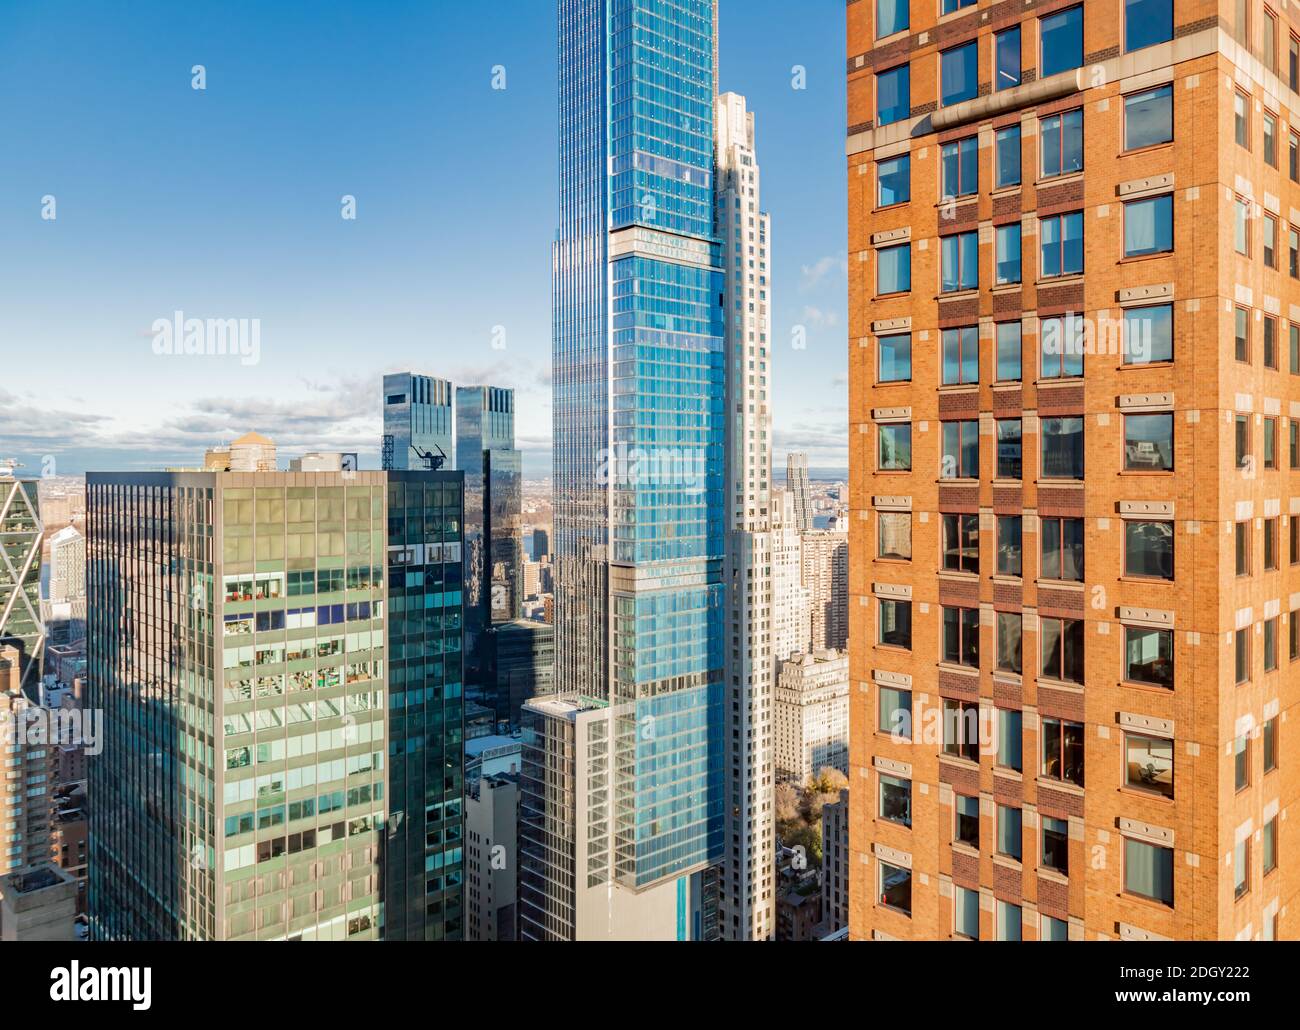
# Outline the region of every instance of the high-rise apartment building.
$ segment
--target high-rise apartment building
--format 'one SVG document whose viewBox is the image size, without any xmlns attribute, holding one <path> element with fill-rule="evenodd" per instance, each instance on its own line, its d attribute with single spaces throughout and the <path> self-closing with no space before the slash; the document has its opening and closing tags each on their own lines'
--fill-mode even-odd
<svg viewBox="0 0 1300 1030">
<path fill-rule="evenodd" d="M 1283 758 L 1297 703 L 1290 684 L 1300 655 L 1300 495 L 1300 286 L 1300 20 L 1294 7 L 1165 0 L 924 5 L 881 0 L 847 5 L 852 591 L 851 936 L 860 939 L 1268 939 L 1300 937 L 1295 871 L 1277 857 L 1294 851 L 1298 777 Z"/>
<path fill-rule="evenodd" d="M 794 655 L 780 663 L 775 696 L 775 771 L 778 778 L 804 784 L 825 768 L 834 768 L 847 775 L 849 754 L 849 704 L 848 655 L 834 650 L 821 650 L 811 653 Z"/>
<path fill-rule="evenodd" d="M 101 752 L 89 759 L 90 827 L 89 921 L 95 939 L 461 939 L 463 854 L 462 711 L 462 475 L 454 471 L 195 472 L 91 473 L 87 482 L 89 708 L 104 712 Z"/>
<path fill-rule="evenodd" d="M 793 506 L 795 525 L 802 534 L 812 530 L 814 526 L 807 453 L 790 451 L 787 455 L 786 490 L 790 495 Z"/>
<path fill-rule="evenodd" d="M 725 649 L 726 731 L 726 838 L 719 882 L 719 924 L 724 940 L 771 940 L 775 932 L 774 852 L 775 848 L 772 737 L 773 662 L 771 655 L 772 590 L 771 575 L 771 524 L 770 217 L 761 209 L 761 181 L 755 150 L 754 116 L 741 95 L 725 92 L 715 100 L 716 172 L 716 225 L 725 273 L 725 461 L 727 634 L 732 644 Z"/>
<path fill-rule="evenodd" d="M 803 534 L 801 542 L 802 582 L 808 593 L 809 612 L 810 650 L 830 648 L 842 650 L 847 646 L 848 624 L 848 534 L 846 529 L 814 530 Z"/>
<path fill-rule="evenodd" d="M 505 713 L 498 718 L 507 719 L 513 727 L 519 724 L 521 706 L 531 698 L 553 693 L 555 689 L 555 654 L 554 627 L 546 623 L 520 619 L 496 627 L 493 632 L 494 671 L 497 694 L 505 706 Z"/>
<path fill-rule="evenodd" d="M 589 875 L 606 877 L 610 890 L 641 894 L 671 887 L 672 925 L 692 929 L 686 918 L 686 896 L 714 894 L 724 841 L 724 452 L 726 439 L 723 268 L 714 223 L 714 5 L 712 0 L 558 0 L 560 171 L 559 229 L 554 250 L 554 524 L 557 689 L 602 702 L 611 756 L 610 786 L 620 799 L 608 812 L 608 864 Z"/>
<path fill-rule="evenodd" d="M 0 752 L 3 777 L 0 781 L 0 875 L 45 862 L 50 856 L 50 839 L 52 814 L 54 751 L 47 742 L 47 723 L 39 706 L 20 689 L 23 664 L 21 652 L 10 643 L 0 644 Z"/>
<path fill-rule="evenodd" d="M 482 775 L 467 785 L 465 828 L 465 941 L 514 941 L 518 939 L 518 828 L 520 807 L 519 774 Z"/>
<path fill-rule="evenodd" d="M 40 614 L 40 587 L 43 529 L 40 512 L 37 480 L 17 478 L 13 473 L 13 463 L 7 460 L 0 463 L 0 646 L 9 645 L 17 651 L 18 691 L 34 690 L 40 678 L 44 630 Z"/>
<path fill-rule="evenodd" d="M 383 435 L 381 439 L 381 465 L 384 470 L 396 470 L 440 468 L 450 469 L 453 465 L 453 389 L 449 381 L 411 372 L 386 374 L 383 378 Z M 436 460 L 431 464 L 423 455 L 428 455 Z"/>
<path fill-rule="evenodd" d="M 841 788 L 838 801 L 823 805 L 821 815 L 822 853 L 821 888 L 823 930 L 826 935 L 836 934 L 847 929 L 849 922 L 849 889 L 851 866 L 849 859 L 849 791 Z"/>
<path fill-rule="evenodd" d="M 85 597 L 85 539 L 73 526 L 65 526 L 49 538 L 49 560 L 51 570 L 48 597 L 51 602 L 66 602 Z"/>
<path fill-rule="evenodd" d="M 771 626 L 773 677 L 782 661 L 794 654 L 808 651 L 810 647 L 810 592 L 803 584 L 802 535 L 798 528 L 790 491 L 777 492 L 773 501 L 773 524 L 771 534 Z"/>
</svg>

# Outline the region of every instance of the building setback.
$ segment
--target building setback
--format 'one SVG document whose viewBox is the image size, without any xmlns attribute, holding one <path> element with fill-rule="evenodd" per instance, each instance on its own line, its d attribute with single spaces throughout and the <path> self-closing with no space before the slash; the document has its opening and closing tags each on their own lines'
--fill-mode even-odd
<svg viewBox="0 0 1300 1030">
<path fill-rule="evenodd" d="M 1300 36 L 1296 12 L 1248 2 L 987 3 L 940 18 L 936 7 L 886 0 L 848 4 L 852 744 L 850 932 L 854 939 L 1271 939 L 1300 937 L 1296 870 L 1277 856 L 1296 852 L 1297 770 L 1278 760 L 1297 717 L 1293 662 L 1300 657 L 1300 498 L 1292 493 L 1300 457 L 1299 216 Z"/>
</svg>

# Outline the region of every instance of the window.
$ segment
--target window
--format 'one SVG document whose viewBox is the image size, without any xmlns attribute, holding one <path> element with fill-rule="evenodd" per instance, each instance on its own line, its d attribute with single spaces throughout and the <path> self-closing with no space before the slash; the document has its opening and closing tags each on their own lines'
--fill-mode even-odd
<svg viewBox="0 0 1300 1030">
<path fill-rule="evenodd" d="M 877 86 L 877 121 L 881 127 L 907 118 L 910 113 L 910 67 L 906 63 L 878 74 L 876 82 Z"/>
<path fill-rule="evenodd" d="M 1019 125 L 998 130 L 995 135 L 995 153 L 994 157 L 995 173 L 994 188 L 999 189 L 1019 185 L 1021 181 L 1021 138 Z"/>
<path fill-rule="evenodd" d="M 1047 915 L 1040 915 L 1040 941 L 1065 942 L 1069 941 L 1069 925 L 1067 921 Z"/>
<path fill-rule="evenodd" d="M 1264 262 L 1267 267 L 1277 270 L 1277 220 L 1272 214 L 1265 214 L 1263 220 L 1264 237 L 1263 242 Z"/>
<path fill-rule="evenodd" d="M 1125 638 L 1125 652 L 1124 679 L 1129 682 L 1154 685 L 1169 689 L 1173 689 L 1173 630 L 1126 626 L 1124 630 Z"/>
<path fill-rule="evenodd" d="M 1277 743 L 1278 717 L 1275 716 L 1264 723 L 1262 735 L 1263 762 L 1265 774 L 1278 768 L 1278 748 Z M 1295 619 L 1295 613 L 1292 613 L 1292 623 Z"/>
<path fill-rule="evenodd" d="M 1086 330 L 1082 316 L 1068 315 L 1041 319 L 1040 326 L 1041 371 L 1043 378 L 1067 378 L 1081 376 L 1083 372 L 1083 358 L 1086 345 Z"/>
<path fill-rule="evenodd" d="M 1022 714 L 1019 710 L 997 709 L 998 739 L 996 765 L 1017 771 L 1022 771 Z"/>
<path fill-rule="evenodd" d="M 1300 279 L 1300 233 L 1293 227 L 1288 227 L 1288 253 L 1289 257 L 1288 270 L 1291 277 Z"/>
<path fill-rule="evenodd" d="M 1082 620 L 1074 619 L 1040 618 L 1042 657 L 1042 675 L 1048 678 L 1075 683 L 1083 683 L 1084 661 L 1084 624 Z"/>
<path fill-rule="evenodd" d="M 1248 415 L 1235 415 L 1234 422 L 1235 435 L 1234 439 L 1236 463 L 1238 468 L 1246 468 L 1251 464 L 1250 443 L 1250 428 Z"/>
<path fill-rule="evenodd" d="M 955 885 L 954 892 L 954 934 L 973 940 L 979 940 L 979 891 Z"/>
<path fill-rule="evenodd" d="M 1084 265 L 1083 236 L 1083 216 L 1080 211 L 1068 214 L 1050 216 L 1041 220 L 1039 225 L 1041 240 L 1040 267 L 1042 278 L 1049 278 L 1082 273 Z"/>
<path fill-rule="evenodd" d="M 912 904 L 911 889 L 912 874 L 910 869 L 879 861 L 879 894 L 881 906 L 899 911 L 910 917 Z"/>
<path fill-rule="evenodd" d="M 891 423 L 879 425 L 879 471 L 911 471 L 911 423 Z"/>
<path fill-rule="evenodd" d="M 1262 832 L 1262 873 L 1266 876 L 1275 870 L 1278 864 L 1277 849 L 1277 817 L 1275 816 L 1264 825 Z"/>
<path fill-rule="evenodd" d="M 941 478 L 956 478 L 977 479 L 979 475 L 978 419 L 942 423 L 942 452 Z"/>
<path fill-rule="evenodd" d="M 1172 906 L 1174 897 L 1173 882 L 1173 849 L 1129 838 L 1124 838 L 1124 887 L 1127 892 Z"/>
<path fill-rule="evenodd" d="M 878 342 L 879 364 L 878 378 L 881 383 L 911 381 L 911 356 L 912 344 L 911 333 L 879 337 Z"/>
<path fill-rule="evenodd" d="M 994 90 L 1001 90 L 1021 84 L 1021 31 L 1018 25 L 994 34 Z"/>
<path fill-rule="evenodd" d="M 1242 684 L 1250 681 L 1250 666 L 1251 662 L 1249 630 L 1244 628 L 1236 630 L 1234 640 L 1234 656 L 1236 683 Z"/>
<path fill-rule="evenodd" d="M 1234 782 L 1235 790 L 1239 792 L 1247 788 L 1250 784 L 1250 739 L 1248 735 L 1243 734 L 1236 737 L 1233 744 L 1234 762 Z"/>
<path fill-rule="evenodd" d="M 978 326 L 971 326 L 953 329 L 944 329 L 941 333 L 942 362 L 941 379 L 942 385 L 970 384 L 979 382 L 979 367 Z"/>
<path fill-rule="evenodd" d="M 997 539 L 997 574 L 1018 577 L 1022 576 L 1022 516 L 998 516 L 996 525 Z"/>
<path fill-rule="evenodd" d="M 1241 92 L 1235 92 L 1233 101 L 1234 119 L 1234 137 L 1237 144 L 1249 150 L 1249 98 Z"/>
<path fill-rule="evenodd" d="M 1125 734 L 1126 775 L 1125 782 L 1127 786 L 1158 794 L 1169 799 L 1174 797 L 1173 765 L 1174 761 L 1174 745 L 1172 740 L 1135 734 Z"/>
<path fill-rule="evenodd" d="M 1290 373 L 1294 375 L 1300 375 L 1300 326 L 1293 323 L 1288 323 L 1289 337 L 1289 365 Z M 1294 460 L 1291 465 L 1295 467 Z"/>
<path fill-rule="evenodd" d="M 900 245 L 882 248 L 877 251 L 877 294 L 884 295 L 910 291 L 910 244 L 906 243 Z"/>
<path fill-rule="evenodd" d="M 1042 723 L 1043 758 L 1041 774 L 1044 778 L 1072 783 L 1080 787 L 1084 786 L 1084 728 L 1082 724 L 1064 721 L 1053 718 L 1043 718 Z"/>
<path fill-rule="evenodd" d="M 1263 155 L 1266 163 L 1273 167 L 1277 167 L 1277 117 L 1266 111 L 1263 117 Z"/>
<path fill-rule="evenodd" d="M 1081 5 L 1044 17 L 1040 19 L 1041 67 L 1040 77 L 1044 78 L 1081 66 L 1083 62 L 1083 7 Z"/>
<path fill-rule="evenodd" d="M 1132 414 L 1124 416 L 1125 437 L 1124 448 L 1124 469 L 1129 470 L 1156 471 L 1172 471 L 1174 466 L 1173 438 L 1174 426 L 1174 417 L 1172 413 L 1155 414 Z"/>
<path fill-rule="evenodd" d="M 995 283 L 999 285 L 1021 283 L 1021 224 L 1017 221 L 995 228 Z"/>
<path fill-rule="evenodd" d="M 1289 563 L 1293 565 L 1300 564 L 1300 519 L 1291 516 L 1288 523 L 1289 547 Z M 1296 424 L 1293 419 L 1292 426 L 1298 428 Z"/>
<path fill-rule="evenodd" d="M 1130 52 L 1173 39 L 1173 0 L 1125 0 L 1125 33 L 1126 51 Z"/>
<path fill-rule="evenodd" d="M 1234 310 L 1234 353 L 1236 361 L 1249 362 L 1250 358 L 1249 329 L 1249 315 L 1246 309 L 1238 306 Z"/>
<path fill-rule="evenodd" d="M 1022 376 L 1021 361 L 1021 322 L 998 323 L 996 327 L 996 381 L 1001 382 L 1020 381 Z"/>
<path fill-rule="evenodd" d="M 882 38 L 906 30 L 909 26 L 909 0 L 876 0 L 876 38 Z"/>
<path fill-rule="evenodd" d="M 1276 671 L 1278 666 L 1277 645 L 1278 620 L 1276 616 L 1265 621 L 1263 625 L 1264 665 L 1264 672 Z"/>
<path fill-rule="evenodd" d="M 878 517 L 878 557 L 885 559 L 910 561 L 912 556 L 911 551 L 911 512 L 879 512 Z"/>
<path fill-rule="evenodd" d="M 1004 805 L 997 805 L 996 847 L 997 853 L 1019 861 L 1022 857 L 1022 809 Z"/>
<path fill-rule="evenodd" d="M 877 202 L 880 207 L 910 202 L 910 153 L 877 162 L 878 195 Z"/>
<path fill-rule="evenodd" d="M 944 735 L 944 753 L 978 762 L 979 756 L 979 707 L 977 703 L 954 701 L 944 698 L 943 705 Z"/>
<path fill-rule="evenodd" d="M 1083 166 L 1083 112 L 1081 108 L 1044 118 L 1040 122 L 1040 142 L 1042 157 L 1041 172 L 1042 178 L 1051 178 L 1081 170 Z"/>
<path fill-rule="evenodd" d="M 942 643 L 941 660 L 973 668 L 979 668 L 979 609 L 943 606 L 942 611 Z"/>
<path fill-rule="evenodd" d="M 1174 579 L 1174 526 L 1173 522 L 1125 520 L 1125 575 L 1156 578 L 1170 580 Z"/>
<path fill-rule="evenodd" d="M 998 670 L 1018 674 L 1022 673 L 1022 615 L 1018 613 L 998 612 L 996 616 L 996 666 Z"/>
<path fill-rule="evenodd" d="M 1265 66 L 1270 70 L 1276 73 L 1278 69 L 1277 56 L 1277 20 L 1274 14 L 1266 8 L 1264 14 L 1260 44 L 1260 55 Z"/>
<path fill-rule="evenodd" d="M 1287 77 L 1288 85 L 1293 92 L 1300 92 L 1300 41 L 1294 36 L 1290 36 L 1289 47 Z"/>
<path fill-rule="evenodd" d="M 1041 523 L 1042 545 L 1041 575 L 1043 579 L 1076 582 L 1082 582 L 1084 565 L 1083 520 L 1076 518 L 1044 518 Z"/>
<path fill-rule="evenodd" d="M 1042 437 L 1042 463 L 1041 474 L 1044 479 L 1084 479 L 1084 460 L 1083 417 L 1040 418 L 1040 430 Z"/>
<path fill-rule="evenodd" d="M 1049 816 L 1042 816 L 1042 843 L 1041 866 L 1068 876 L 1069 833 L 1067 820 Z"/>
<path fill-rule="evenodd" d="M 1124 343 L 1124 363 L 1129 364 L 1143 364 L 1173 360 L 1172 333 L 1172 305 L 1157 305 L 1148 307 L 1131 308 L 1124 311 L 1123 335 Z"/>
<path fill-rule="evenodd" d="M 1251 526 L 1249 521 L 1236 522 L 1234 527 L 1235 539 L 1235 572 L 1238 577 L 1249 575 L 1251 570 L 1251 547 L 1250 532 Z"/>
<path fill-rule="evenodd" d="M 954 826 L 954 841 L 978 850 L 979 846 L 979 798 L 955 793 L 954 798 L 955 821 Z"/>
<path fill-rule="evenodd" d="M 1248 837 L 1236 844 L 1233 854 L 1234 899 L 1239 899 L 1246 895 L 1249 891 L 1250 855 L 1250 840 Z"/>
<path fill-rule="evenodd" d="M 1173 86 L 1165 85 L 1127 96 L 1124 102 L 1125 150 L 1134 150 L 1169 142 L 1173 140 Z"/>
<path fill-rule="evenodd" d="M 1173 215 L 1173 198 L 1170 194 L 1133 201 L 1124 205 L 1124 257 L 1135 257 L 1172 251 Z"/>
<path fill-rule="evenodd" d="M 978 232 L 972 231 L 941 237 L 941 292 L 953 292 L 976 289 L 978 285 Z"/>
<path fill-rule="evenodd" d="M 907 827 L 911 827 L 911 780 L 879 773 L 879 817 L 883 820 L 896 823 Z"/>
<path fill-rule="evenodd" d="M 1300 182 L 1300 134 L 1289 132 L 1288 159 L 1288 175 L 1294 181 Z"/>
<path fill-rule="evenodd" d="M 1022 479 L 1022 419 L 1002 419 L 996 421 L 997 458 L 996 477 L 1002 479 Z"/>
<path fill-rule="evenodd" d="M 941 15 L 946 15 L 966 7 L 975 5 L 978 0 L 942 0 L 941 11 Z"/>
<path fill-rule="evenodd" d="M 942 519 L 942 566 L 945 570 L 975 573 L 979 572 L 979 516 L 975 514 L 943 514 Z"/>
<path fill-rule="evenodd" d="M 1236 252 L 1243 255 L 1249 255 L 1249 201 L 1237 197 L 1234 204 L 1234 230 L 1233 239 Z"/>
<path fill-rule="evenodd" d="M 978 138 L 974 136 L 943 145 L 941 149 L 941 166 L 942 182 L 941 195 L 944 199 L 973 195 L 978 192 Z"/>
<path fill-rule="evenodd" d="M 911 740 L 911 728 L 912 695 L 910 691 L 883 686 L 879 686 L 878 730 L 904 740 Z"/>
<path fill-rule="evenodd" d="M 879 619 L 880 627 L 880 644 L 911 650 L 911 602 L 904 600 L 880 599 Z"/>
<path fill-rule="evenodd" d="M 975 98 L 978 94 L 978 53 L 976 41 L 972 41 L 942 52 L 940 56 L 941 91 L 941 106 L 947 106 Z"/>
<path fill-rule="evenodd" d="M 1263 418 L 1263 468 L 1268 469 L 1277 469 L 1276 443 L 1276 418 L 1271 416 Z"/>
</svg>

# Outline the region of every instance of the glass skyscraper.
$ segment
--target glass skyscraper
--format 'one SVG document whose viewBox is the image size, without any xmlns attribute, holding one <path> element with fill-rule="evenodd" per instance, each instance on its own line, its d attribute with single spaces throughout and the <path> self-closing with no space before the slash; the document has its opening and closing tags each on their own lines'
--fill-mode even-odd
<svg viewBox="0 0 1300 1030">
<path fill-rule="evenodd" d="M 9 464 L 0 464 L 0 645 L 12 645 L 18 656 L 18 683 L 20 688 L 34 693 L 39 680 L 44 631 L 40 615 L 40 584 L 43 529 L 39 513 L 38 480 L 13 477 Z"/>
<path fill-rule="evenodd" d="M 383 379 L 383 435 L 381 441 L 381 463 L 384 470 L 425 469 L 430 467 L 421 454 L 444 459 L 441 468 L 452 469 L 453 402 L 452 387 L 449 381 L 409 372 L 386 374 Z"/>
<path fill-rule="evenodd" d="M 609 819 L 611 879 L 636 892 L 705 870 L 720 861 L 723 839 L 723 500 L 724 420 L 723 275 L 713 209 L 714 0 L 559 0 L 560 225 L 554 255 L 554 437 L 557 690 L 607 701 L 617 802 Z"/>
</svg>

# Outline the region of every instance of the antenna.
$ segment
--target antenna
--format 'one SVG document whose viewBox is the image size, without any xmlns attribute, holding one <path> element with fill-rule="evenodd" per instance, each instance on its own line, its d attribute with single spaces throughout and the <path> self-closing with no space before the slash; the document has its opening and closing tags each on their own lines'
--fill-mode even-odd
<svg viewBox="0 0 1300 1030">
<path fill-rule="evenodd" d="M 412 448 L 420 459 L 427 463 L 427 470 L 434 471 L 442 469 L 446 461 L 446 454 L 436 442 L 433 446 L 439 451 L 437 457 L 430 451 L 426 450 L 422 451 L 419 447 L 412 445 Z"/>
</svg>

